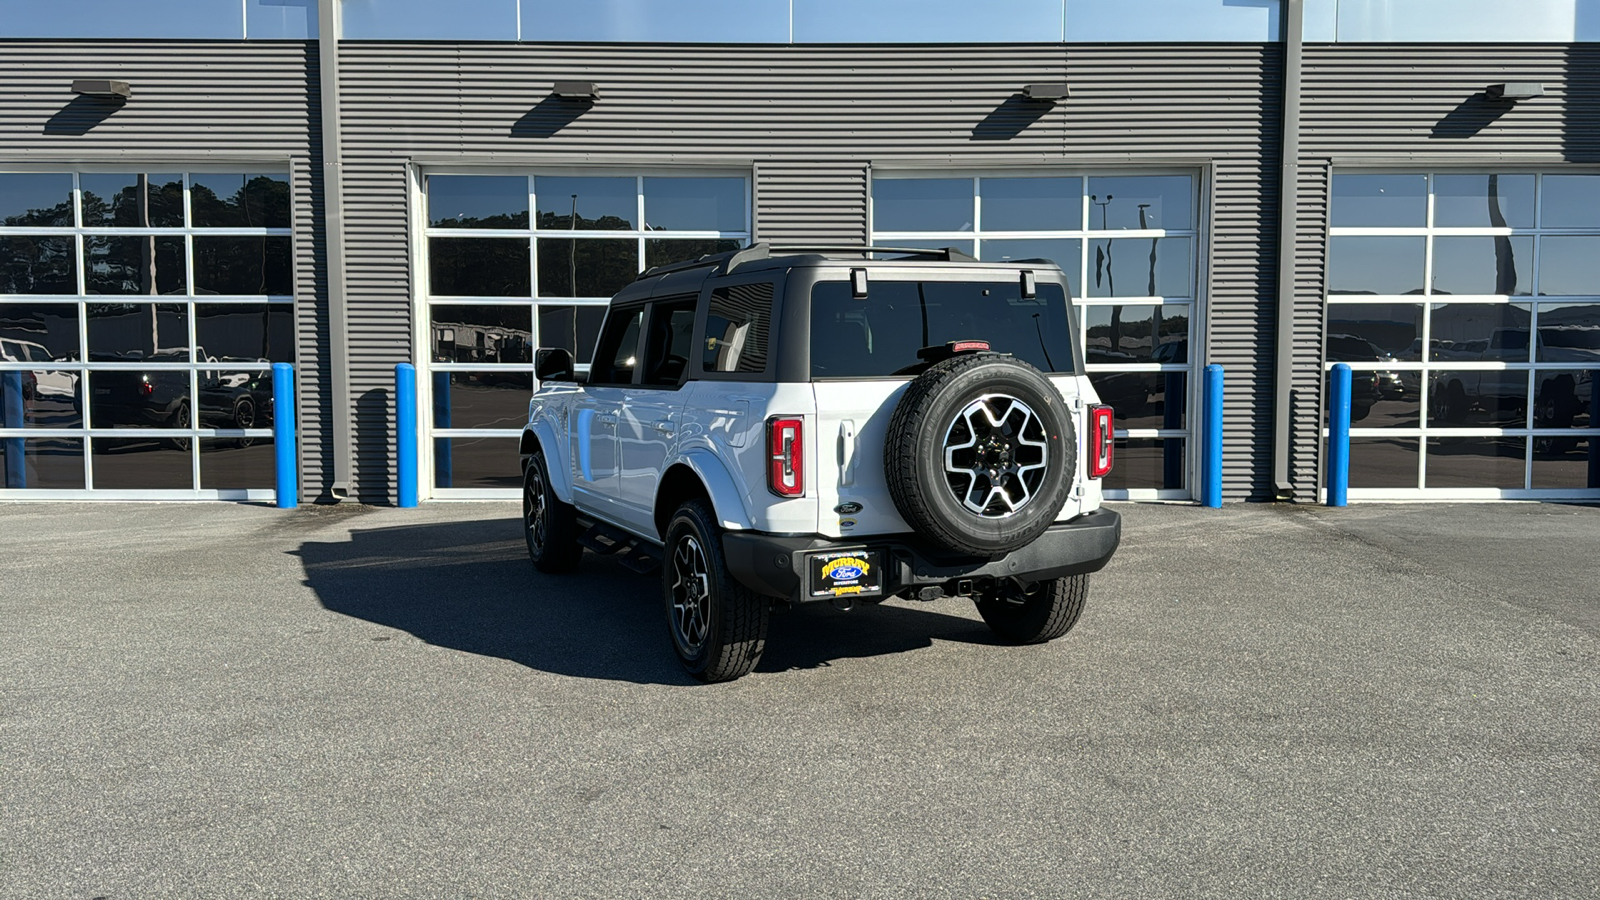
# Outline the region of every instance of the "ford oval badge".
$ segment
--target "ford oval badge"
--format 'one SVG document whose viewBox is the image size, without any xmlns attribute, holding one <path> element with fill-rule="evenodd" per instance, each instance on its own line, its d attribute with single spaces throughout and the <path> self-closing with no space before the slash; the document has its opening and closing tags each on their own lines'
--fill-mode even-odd
<svg viewBox="0 0 1600 900">
<path fill-rule="evenodd" d="M 844 502 L 834 508 L 834 512 L 841 515 L 853 515 L 862 511 L 863 507 L 861 504 L 854 502 Z"/>
</svg>

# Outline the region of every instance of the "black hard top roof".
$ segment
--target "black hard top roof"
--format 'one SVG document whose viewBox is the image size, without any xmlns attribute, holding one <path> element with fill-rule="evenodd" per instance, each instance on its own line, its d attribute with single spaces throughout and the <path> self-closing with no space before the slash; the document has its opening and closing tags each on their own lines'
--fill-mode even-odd
<svg viewBox="0 0 1600 900">
<path fill-rule="evenodd" d="M 698 290 L 707 279 L 736 273 L 745 274 L 771 270 L 844 264 L 867 268 L 924 267 L 930 264 L 975 269 L 1057 269 L 1053 261 L 1041 258 L 1003 261 L 980 261 L 954 248 L 935 249 L 862 246 L 773 246 L 763 242 L 738 250 L 704 255 L 695 259 L 651 268 L 639 274 L 634 281 L 620 290 L 613 299 L 613 303 L 635 302 L 669 293 Z"/>
<path fill-rule="evenodd" d="M 703 277 L 766 269 L 835 264 L 846 262 L 856 265 L 955 263 L 987 268 L 1001 266 L 1054 267 L 1056 263 L 1042 258 L 998 262 L 980 261 L 954 248 L 933 249 L 862 246 L 773 246 L 763 242 L 739 250 L 705 255 L 693 260 L 653 267 L 640 274 L 637 281 L 693 270 L 703 270 Z"/>
</svg>

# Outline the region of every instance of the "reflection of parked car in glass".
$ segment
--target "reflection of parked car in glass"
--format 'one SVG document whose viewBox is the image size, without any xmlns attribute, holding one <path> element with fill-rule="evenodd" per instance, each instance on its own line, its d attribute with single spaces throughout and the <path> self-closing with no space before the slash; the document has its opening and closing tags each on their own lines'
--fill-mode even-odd
<svg viewBox="0 0 1600 900">
<path fill-rule="evenodd" d="M 1374 404 L 1380 400 L 1404 396 L 1404 384 L 1395 372 L 1384 372 L 1352 367 L 1351 420 L 1358 421 L 1366 418 Z M 1393 362 L 1394 358 L 1384 352 L 1373 343 L 1356 335 L 1344 334 L 1329 334 L 1327 340 L 1327 359 L 1332 362 L 1358 363 Z"/>
<path fill-rule="evenodd" d="M 30 400 L 37 396 L 43 397 L 76 398 L 77 375 L 71 371 L 48 370 L 35 370 L 23 372 L 25 396 Z M 54 363 L 54 359 L 43 345 L 30 341 L 0 338 L 0 359 L 9 362 L 29 362 L 43 364 Z"/>
<path fill-rule="evenodd" d="M 273 399 L 270 373 L 262 371 L 222 372 L 212 370 L 200 370 L 198 380 L 199 423 L 201 427 L 232 429 L 270 428 L 272 422 Z"/>
<path fill-rule="evenodd" d="M 90 425 L 95 428 L 116 427 L 158 427 L 189 428 L 193 417 L 188 396 L 188 371 L 150 368 L 146 369 L 101 369 L 90 374 Z M 125 363 L 130 362 L 188 362 L 187 351 L 165 351 L 149 355 L 91 354 L 91 362 Z"/>
<path fill-rule="evenodd" d="M 1462 423 L 1472 410 L 1526 412 L 1528 400 L 1528 379 L 1525 369 L 1498 369 L 1490 370 L 1458 370 L 1438 373 L 1430 387 L 1430 415 L 1448 423 Z M 1534 392 L 1534 428 L 1568 428 L 1592 395 L 1592 370 L 1559 371 L 1541 370 Z M 1587 364 L 1600 369 L 1600 327 L 1555 325 L 1539 327 L 1533 357 L 1539 363 L 1551 365 Z M 1530 330 L 1526 328 L 1495 329 L 1488 339 L 1438 343 L 1433 349 L 1434 359 L 1470 362 L 1528 362 Z"/>
<path fill-rule="evenodd" d="M 1149 372 L 1094 372 L 1089 376 L 1102 402 L 1114 408 L 1118 416 L 1124 419 L 1133 417 L 1140 413 L 1149 399 L 1152 378 Z M 1141 362 L 1130 354 L 1091 346 L 1085 348 L 1085 361 L 1090 364 L 1125 364 Z"/>
</svg>

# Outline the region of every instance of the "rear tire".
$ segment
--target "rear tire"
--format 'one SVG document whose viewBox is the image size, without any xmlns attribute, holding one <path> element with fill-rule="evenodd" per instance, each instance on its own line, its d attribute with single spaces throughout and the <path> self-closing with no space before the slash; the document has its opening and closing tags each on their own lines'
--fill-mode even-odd
<svg viewBox="0 0 1600 900">
<path fill-rule="evenodd" d="M 575 507 L 558 500 L 551 486 L 543 450 L 535 450 L 525 470 L 523 496 L 523 529 L 531 561 L 537 570 L 549 574 L 559 574 L 574 571 L 580 562 L 583 548 L 577 543 L 578 531 Z"/>
<path fill-rule="evenodd" d="M 728 681 L 742 677 L 754 669 L 763 653 L 771 609 L 771 600 L 750 590 L 733 578 L 726 565 L 716 521 L 702 501 L 688 501 L 679 507 L 668 524 L 662 568 L 663 598 L 669 634 L 679 661 L 690 674 L 707 683 Z"/>
<path fill-rule="evenodd" d="M 976 600 L 977 609 L 986 623 L 997 636 L 1008 643 L 1021 644 L 1043 643 L 1063 636 L 1074 627 L 1084 609 L 1089 585 L 1089 575 L 1084 574 L 1042 581 L 1036 584 L 1031 594 L 1025 594 L 1013 583 L 1004 583 L 993 596 Z"/>
</svg>

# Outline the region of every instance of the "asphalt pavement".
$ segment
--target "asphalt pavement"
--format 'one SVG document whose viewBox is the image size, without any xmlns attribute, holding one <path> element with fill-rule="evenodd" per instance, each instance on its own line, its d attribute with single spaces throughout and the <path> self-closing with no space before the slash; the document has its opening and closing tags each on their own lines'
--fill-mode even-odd
<svg viewBox="0 0 1600 900">
<path fill-rule="evenodd" d="M 1600 897 L 1600 509 L 1556 504 L 1304 506 L 1124 506 L 1125 540 L 1073 633 L 1045 647 L 999 647 L 966 602 L 893 603 L 846 612 L 815 606 L 775 616 L 764 663 L 740 682 L 704 687 L 680 674 L 667 643 L 656 583 L 592 555 L 576 576 L 537 576 L 527 564 L 513 504 L 444 502 L 416 509 L 88 503 L 0 505 L 0 897 L 1474 897 Z"/>
</svg>

